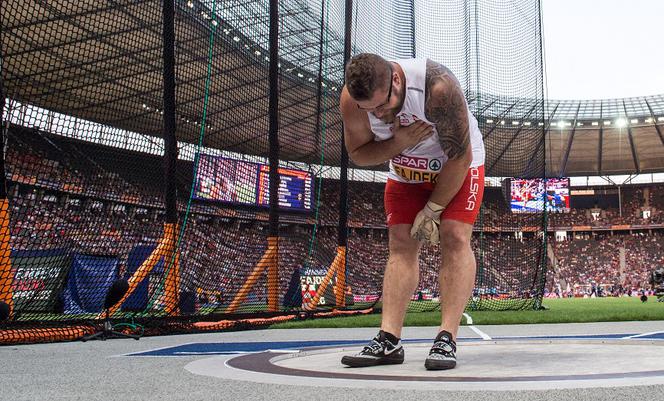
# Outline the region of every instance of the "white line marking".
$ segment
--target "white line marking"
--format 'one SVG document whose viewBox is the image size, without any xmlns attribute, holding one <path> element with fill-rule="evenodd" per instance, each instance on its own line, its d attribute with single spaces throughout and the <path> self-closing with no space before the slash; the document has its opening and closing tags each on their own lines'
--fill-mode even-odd
<svg viewBox="0 0 664 401">
<path fill-rule="evenodd" d="M 488 335 L 479 329 L 474 326 L 469 326 L 471 330 L 472 330 L 480 336 L 484 340 L 491 340 L 492 338 Z"/>
<path fill-rule="evenodd" d="M 267 352 L 276 353 L 300 353 L 301 351 L 302 350 L 286 349 L 269 349 L 265 351 Z"/>
<path fill-rule="evenodd" d="M 179 355 L 232 355 L 251 354 L 264 352 L 279 353 L 299 353 L 301 350 L 287 349 L 268 349 L 264 351 L 182 351 L 174 352 L 174 354 Z"/>
<path fill-rule="evenodd" d="M 466 319 L 466 322 L 470 329 L 480 336 L 483 340 L 491 340 L 492 338 L 488 335 L 479 329 L 474 326 L 473 327 L 473 322 L 472 318 L 469 314 L 464 312 L 463 315 Z"/>
<path fill-rule="evenodd" d="M 150 356 L 148 355 L 137 355 L 140 354 L 147 353 L 157 351 L 183 346 L 185 345 L 196 344 L 196 342 L 187 342 L 185 343 L 167 346 L 140 351 L 136 351 L 128 353 L 118 355 L 114 355 L 114 357 L 127 356 Z"/>
<path fill-rule="evenodd" d="M 463 315 L 466 319 L 467 325 L 472 325 L 473 323 L 472 317 L 468 314 L 464 312 Z"/>
<path fill-rule="evenodd" d="M 653 335 L 660 334 L 664 333 L 664 331 L 654 331 L 656 332 L 651 332 L 638 334 L 624 337 L 621 339 L 629 339 L 643 337 Z"/>
<path fill-rule="evenodd" d="M 256 353 L 258 352 L 246 351 L 177 351 L 179 352 L 174 352 L 174 354 L 179 355 L 214 355 L 235 354 L 245 354 Z"/>
</svg>

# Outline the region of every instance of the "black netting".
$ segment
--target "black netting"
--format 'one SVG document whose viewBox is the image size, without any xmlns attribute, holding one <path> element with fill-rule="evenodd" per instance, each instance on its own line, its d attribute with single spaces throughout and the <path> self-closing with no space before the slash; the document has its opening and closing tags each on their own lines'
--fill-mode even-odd
<svg viewBox="0 0 664 401">
<path fill-rule="evenodd" d="M 479 264 L 474 294 L 467 307 L 473 309 L 517 309 L 538 307 L 542 297 L 546 267 L 545 212 L 510 214 L 509 191 L 501 191 L 499 179 L 507 177 L 543 178 L 545 173 L 544 104 L 543 66 L 539 1 L 497 2 L 458 1 L 432 2 L 428 1 L 400 2 L 391 8 L 370 1 L 354 3 L 353 53 L 374 52 L 390 59 L 417 57 L 426 57 L 443 64 L 453 71 L 465 92 L 471 111 L 477 119 L 483 135 L 486 151 L 485 174 L 492 179 L 486 188 L 482 211 L 474 229 L 473 246 Z M 424 246 L 420 255 L 420 282 L 410 307 L 411 311 L 439 309 L 438 289 L 439 247 Z M 368 240 L 358 231 L 355 238 L 360 248 L 387 249 L 386 235 Z M 381 271 L 387 257 L 376 255 L 373 271 Z M 357 199 L 366 199 L 364 194 L 350 192 Z M 359 172 L 369 180 L 374 172 Z M 380 282 L 373 281 L 373 287 L 380 288 Z M 379 199 L 371 202 L 383 206 Z"/>
<path fill-rule="evenodd" d="M 484 135 L 487 151 L 486 176 L 534 178 L 544 175 L 544 116 L 539 1 L 478 2 L 354 1 L 350 33 L 344 27 L 344 0 L 279 1 L 279 19 L 270 19 L 269 3 L 252 1 L 175 0 L 174 43 L 165 36 L 162 1 L 46 2 L 4 1 L 0 25 L 2 65 L 4 162 L 7 191 L 2 230 L 4 258 L 0 267 L 0 301 L 11 308 L 0 341 L 47 341 L 79 337 L 100 324 L 111 285 L 126 280 L 130 290 L 110 308 L 112 319 L 142 324 L 149 333 L 221 329 L 291 318 L 296 311 L 358 310 L 373 306 L 380 296 L 383 271 L 387 257 L 387 235 L 382 197 L 386 166 L 360 170 L 351 165 L 344 177 L 339 93 L 343 84 L 344 40 L 350 34 L 353 54 L 373 51 L 388 58 L 427 57 L 449 66 L 460 81 Z M 545 269 L 544 214 L 508 215 L 499 187 L 486 191 L 487 202 L 473 242 L 480 262 L 476 293 L 469 305 L 473 308 L 506 309 L 539 305 Z M 436 309 L 437 249 L 425 248 L 421 255 L 421 280 L 412 310 Z M 164 82 L 170 61 L 164 52 L 165 38 L 175 49 L 175 131 L 164 127 Z M 278 145 L 270 139 L 269 62 L 278 63 Z M 269 210 L 269 151 L 279 159 L 281 207 Z M 270 60 L 270 22 L 278 26 L 278 60 Z M 347 217 L 339 195 L 348 189 Z M 177 154 L 168 150 L 168 138 L 177 140 Z M 169 158 L 175 161 L 170 174 L 165 165 Z"/>
</svg>

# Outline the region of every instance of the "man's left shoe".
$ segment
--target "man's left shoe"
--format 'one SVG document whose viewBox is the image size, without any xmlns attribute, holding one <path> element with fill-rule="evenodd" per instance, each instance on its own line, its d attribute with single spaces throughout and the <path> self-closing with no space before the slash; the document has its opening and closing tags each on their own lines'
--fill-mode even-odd
<svg viewBox="0 0 664 401">
<path fill-rule="evenodd" d="M 456 365 L 456 344 L 451 334 L 446 331 L 441 331 L 436 338 L 428 356 L 425 361 L 425 368 L 428 370 L 445 370 L 454 368 Z"/>
</svg>

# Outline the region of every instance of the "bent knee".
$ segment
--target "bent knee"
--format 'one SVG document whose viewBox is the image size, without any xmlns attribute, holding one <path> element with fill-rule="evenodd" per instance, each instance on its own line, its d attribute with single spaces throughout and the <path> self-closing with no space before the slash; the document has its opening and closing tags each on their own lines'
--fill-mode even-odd
<svg viewBox="0 0 664 401">
<path fill-rule="evenodd" d="M 410 230 L 398 230 L 390 233 L 389 244 L 389 249 L 390 255 L 404 255 L 408 256 L 417 255 L 420 245 L 418 241 L 410 237 Z"/>
<path fill-rule="evenodd" d="M 440 245 L 443 251 L 454 251 L 469 248 L 472 234 L 472 226 L 459 222 L 445 221 L 445 220 L 441 223 L 440 232 Z"/>
</svg>

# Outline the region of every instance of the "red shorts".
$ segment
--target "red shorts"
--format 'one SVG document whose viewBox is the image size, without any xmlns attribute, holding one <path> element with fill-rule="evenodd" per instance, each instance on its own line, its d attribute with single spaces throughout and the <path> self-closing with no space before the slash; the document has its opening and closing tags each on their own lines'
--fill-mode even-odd
<svg viewBox="0 0 664 401">
<path fill-rule="evenodd" d="M 384 202 L 388 226 L 400 224 L 413 224 L 415 217 L 425 206 L 436 184 L 426 182 L 411 184 L 388 179 L 385 189 Z M 457 220 L 472 225 L 478 216 L 483 196 L 484 186 L 484 166 L 470 168 L 466 177 L 460 189 L 444 210 L 440 220 L 447 219 Z"/>
</svg>

